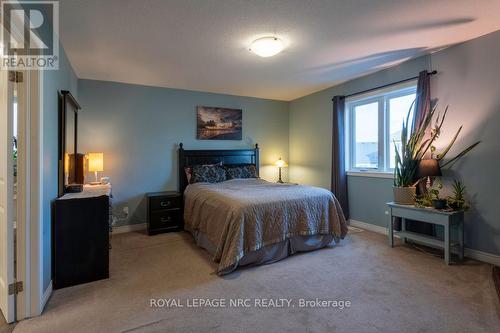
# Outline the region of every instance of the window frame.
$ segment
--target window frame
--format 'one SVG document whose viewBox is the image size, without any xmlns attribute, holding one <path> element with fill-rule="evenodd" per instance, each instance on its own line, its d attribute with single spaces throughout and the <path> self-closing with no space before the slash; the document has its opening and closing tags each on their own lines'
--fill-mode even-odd
<svg viewBox="0 0 500 333">
<path fill-rule="evenodd" d="M 396 98 L 412 94 L 416 95 L 417 85 L 417 79 L 358 95 L 353 96 L 346 99 L 345 108 L 345 140 L 346 146 L 345 167 L 348 174 L 367 175 L 381 174 L 382 175 L 393 175 L 394 169 L 390 167 L 390 150 L 392 146 L 389 130 L 390 124 L 390 100 Z M 378 102 L 378 168 L 359 168 L 355 167 L 355 122 L 355 108 L 361 105 L 370 104 L 374 102 Z"/>
</svg>

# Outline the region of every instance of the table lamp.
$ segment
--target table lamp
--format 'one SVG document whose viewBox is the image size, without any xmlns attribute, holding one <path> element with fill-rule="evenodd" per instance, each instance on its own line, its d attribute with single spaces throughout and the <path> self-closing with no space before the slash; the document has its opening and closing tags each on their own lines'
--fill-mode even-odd
<svg viewBox="0 0 500 333">
<path fill-rule="evenodd" d="M 278 183 L 283 183 L 281 176 L 282 174 L 281 169 L 284 167 L 288 167 L 288 165 L 281 157 L 273 164 L 279 168 L 279 178 Z"/>
<path fill-rule="evenodd" d="M 427 179 L 426 188 L 426 190 L 429 185 L 433 185 L 431 183 L 431 177 L 443 176 L 439 165 L 439 161 L 435 159 L 422 159 L 419 163 L 418 169 L 417 172 L 417 177 L 420 179 L 425 178 Z"/>
<path fill-rule="evenodd" d="M 103 153 L 89 153 L 88 156 L 88 165 L 89 169 L 87 169 L 91 172 L 94 172 L 95 176 L 95 182 L 91 182 L 90 184 L 93 185 L 97 185 L 101 183 L 98 180 L 98 172 L 102 172 L 103 170 Z"/>
</svg>

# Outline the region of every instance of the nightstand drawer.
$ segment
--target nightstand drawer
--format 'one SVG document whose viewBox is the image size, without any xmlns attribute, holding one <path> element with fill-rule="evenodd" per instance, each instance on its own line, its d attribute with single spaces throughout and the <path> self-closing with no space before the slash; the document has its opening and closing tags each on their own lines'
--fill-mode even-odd
<svg viewBox="0 0 500 333">
<path fill-rule="evenodd" d="M 173 196 L 169 196 L 171 197 L 156 197 L 150 198 L 150 206 L 149 208 L 151 211 L 160 210 L 170 209 L 181 208 L 181 201 L 179 196 L 175 197 Z"/>
<path fill-rule="evenodd" d="M 166 232 L 179 231 L 183 229 L 183 198 L 181 193 L 173 191 L 163 191 L 165 192 L 146 193 L 147 203 L 147 226 L 149 235 L 153 235 Z"/>
<path fill-rule="evenodd" d="M 181 216 L 181 212 L 180 208 L 175 210 L 169 210 L 157 211 L 151 212 L 150 219 L 149 224 L 150 222 L 150 229 L 173 229 L 181 227 L 182 221 Z"/>
</svg>

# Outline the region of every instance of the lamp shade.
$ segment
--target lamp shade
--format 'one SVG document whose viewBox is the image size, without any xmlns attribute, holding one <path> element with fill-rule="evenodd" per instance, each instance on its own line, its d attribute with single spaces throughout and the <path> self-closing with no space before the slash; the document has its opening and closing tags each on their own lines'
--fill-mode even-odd
<svg viewBox="0 0 500 333">
<path fill-rule="evenodd" d="M 103 168 L 103 153 L 89 153 L 88 156 L 88 167 L 89 167 L 88 171 L 93 172 L 100 172 L 104 171 Z"/>
<path fill-rule="evenodd" d="M 439 165 L 439 161 L 435 159 L 424 159 L 419 162 L 418 170 L 417 174 L 419 178 L 428 177 L 442 176 L 442 173 Z"/>
<path fill-rule="evenodd" d="M 283 167 L 288 167 L 288 165 L 285 161 L 281 159 L 281 158 L 280 156 L 279 161 L 278 159 L 275 163 L 274 162 L 275 166 L 282 168 Z"/>
<path fill-rule="evenodd" d="M 65 153 L 64 158 L 64 170 L 65 174 L 68 174 L 70 169 L 69 162 L 70 164 L 70 155 L 67 153 Z"/>
</svg>

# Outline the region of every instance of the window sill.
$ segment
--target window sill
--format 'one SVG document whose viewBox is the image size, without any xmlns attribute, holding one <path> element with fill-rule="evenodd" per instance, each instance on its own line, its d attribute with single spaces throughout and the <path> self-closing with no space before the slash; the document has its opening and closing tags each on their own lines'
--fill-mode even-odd
<svg viewBox="0 0 500 333">
<path fill-rule="evenodd" d="M 393 179 L 395 174 L 391 173 L 383 172 L 379 172 L 351 171 L 347 171 L 347 175 L 350 176 L 362 177 L 379 178 Z"/>
</svg>

